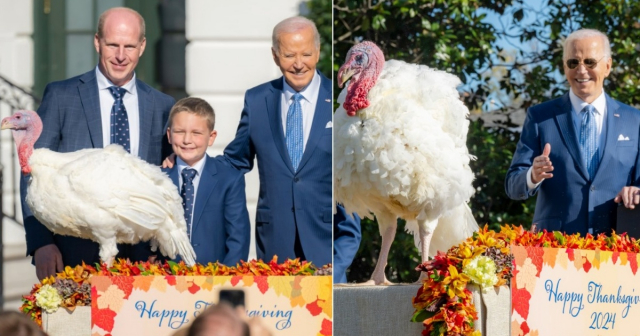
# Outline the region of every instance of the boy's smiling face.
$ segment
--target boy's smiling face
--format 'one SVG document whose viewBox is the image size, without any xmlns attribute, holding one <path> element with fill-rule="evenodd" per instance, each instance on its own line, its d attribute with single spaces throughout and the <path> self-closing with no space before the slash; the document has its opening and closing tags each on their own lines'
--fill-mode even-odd
<svg viewBox="0 0 640 336">
<path fill-rule="evenodd" d="M 206 119 L 194 113 L 185 111 L 178 113 L 174 116 L 170 127 L 167 131 L 169 142 L 172 146 L 174 153 L 190 166 L 192 166 L 201 159 L 203 158 L 208 147 L 214 143 L 217 133 L 215 130 L 209 129 Z"/>
</svg>

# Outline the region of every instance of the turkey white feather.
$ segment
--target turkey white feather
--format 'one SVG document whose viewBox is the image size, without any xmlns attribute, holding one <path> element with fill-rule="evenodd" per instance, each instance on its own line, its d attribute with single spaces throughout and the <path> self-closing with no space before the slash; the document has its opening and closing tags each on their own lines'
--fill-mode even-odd
<svg viewBox="0 0 640 336">
<path fill-rule="evenodd" d="M 389 249 L 395 235 L 398 217 L 407 220 L 407 229 L 413 233 L 424 261 L 438 250 L 446 250 L 471 235 L 478 227 L 467 203 L 474 192 L 472 184 L 474 176 L 469 166 L 470 158 L 466 145 L 469 122 L 467 118 L 469 111 L 461 101 L 456 87 L 461 83 L 456 76 L 424 66 L 393 60 L 385 61 L 380 49 L 372 42 L 363 42 L 351 48 L 338 76 L 341 85 L 351 79 L 337 100 L 340 105 L 334 116 L 334 178 L 335 198 L 349 211 L 357 212 L 361 216 L 376 215 L 383 241 L 379 259 L 372 277 L 374 284 L 388 283 L 384 274 Z"/>
<path fill-rule="evenodd" d="M 152 250 L 156 251 L 158 247 L 164 255 L 174 259 L 179 253 L 189 266 L 195 265 L 195 253 L 188 239 L 181 197 L 171 179 L 157 167 L 150 164 L 124 150 L 120 145 L 110 145 L 102 149 L 86 149 L 68 153 L 59 153 L 44 148 L 33 150 L 33 145 L 42 131 L 42 122 L 34 111 L 17 111 L 14 115 L 2 120 L 2 129 L 12 129 L 23 173 L 32 175 L 28 182 L 26 201 L 34 216 L 53 233 L 90 239 L 100 244 L 100 258 L 110 266 L 118 252 L 116 243 L 136 244 L 141 241 L 151 241 Z"/>
</svg>

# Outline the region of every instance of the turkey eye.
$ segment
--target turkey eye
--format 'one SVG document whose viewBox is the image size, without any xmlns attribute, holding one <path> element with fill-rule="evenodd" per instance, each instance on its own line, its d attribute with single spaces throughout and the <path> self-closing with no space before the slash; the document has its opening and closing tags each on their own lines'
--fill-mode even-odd
<svg viewBox="0 0 640 336">
<path fill-rule="evenodd" d="M 355 60 L 358 64 L 362 63 L 362 57 L 363 59 L 362 55 L 357 55 L 355 58 Z"/>
</svg>

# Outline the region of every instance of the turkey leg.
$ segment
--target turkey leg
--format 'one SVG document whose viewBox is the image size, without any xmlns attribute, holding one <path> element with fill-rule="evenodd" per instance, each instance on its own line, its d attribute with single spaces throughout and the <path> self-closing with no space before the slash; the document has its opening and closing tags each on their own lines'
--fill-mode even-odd
<svg viewBox="0 0 640 336">
<path fill-rule="evenodd" d="M 380 284 L 388 285 L 392 283 L 386 279 L 385 270 L 387 264 L 390 248 L 395 237 L 397 226 L 397 217 L 389 213 L 382 213 L 380 214 L 376 214 L 377 220 L 382 238 L 382 244 L 376 266 L 370 280 L 362 284 L 365 285 L 382 285 Z"/>
<path fill-rule="evenodd" d="M 418 220 L 418 224 L 419 230 L 418 234 L 420 235 L 420 247 L 422 262 L 423 263 L 428 260 L 430 243 L 434 232 L 438 224 L 438 220 L 437 219 L 433 221 L 422 220 Z M 426 277 L 426 272 L 421 272 L 417 283 L 421 284 Z"/>
</svg>

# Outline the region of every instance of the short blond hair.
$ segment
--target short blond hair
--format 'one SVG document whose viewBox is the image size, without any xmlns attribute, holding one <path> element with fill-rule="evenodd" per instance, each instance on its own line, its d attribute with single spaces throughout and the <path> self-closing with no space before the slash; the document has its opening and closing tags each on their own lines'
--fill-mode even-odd
<svg viewBox="0 0 640 336">
<path fill-rule="evenodd" d="M 205 119 L 210 132 L 211 131 L 214 130 L 215 122 L 215 113 L 211 105 L 203 99 L 195 97 L 189 97 L 181 99 L 175 103 L 170 112 L 168 124 L 168 127 L 171 128 L 173 120 L 176 114 L 183 112 L 191 113 L 199 116 Z"/>
</svg>

